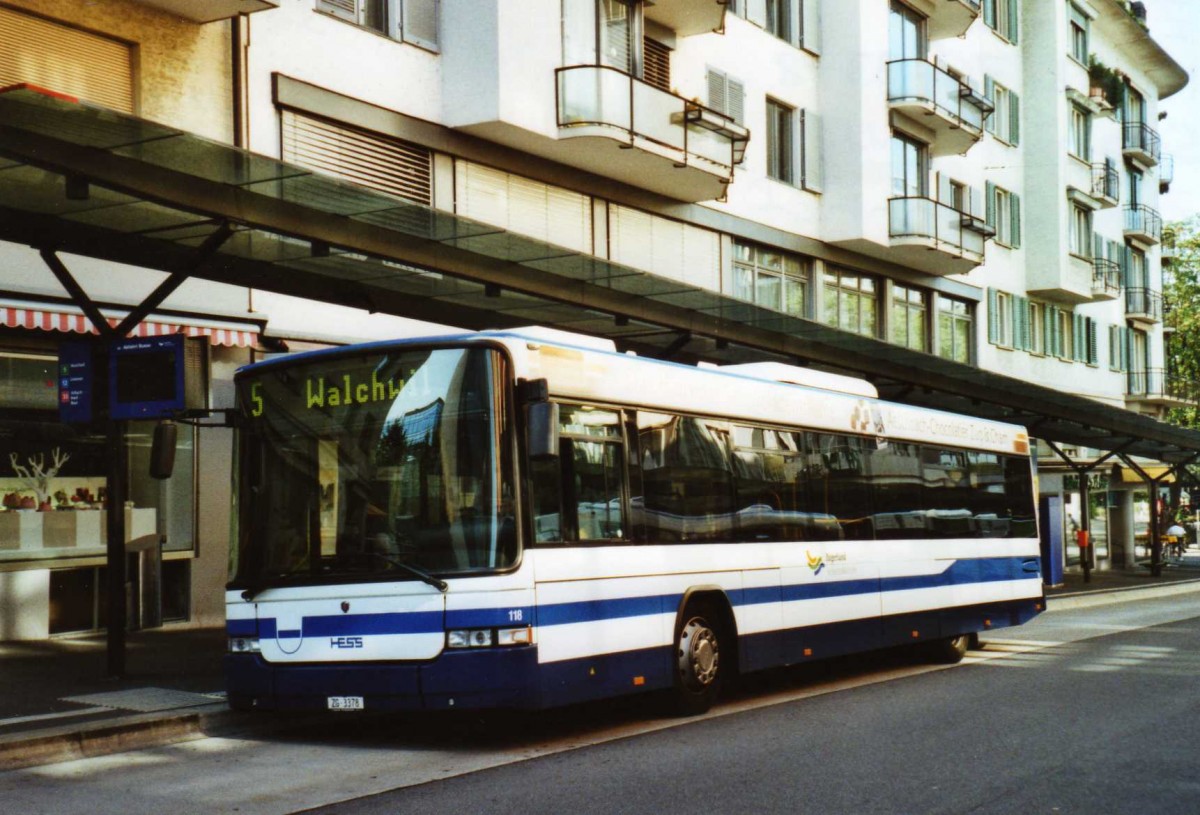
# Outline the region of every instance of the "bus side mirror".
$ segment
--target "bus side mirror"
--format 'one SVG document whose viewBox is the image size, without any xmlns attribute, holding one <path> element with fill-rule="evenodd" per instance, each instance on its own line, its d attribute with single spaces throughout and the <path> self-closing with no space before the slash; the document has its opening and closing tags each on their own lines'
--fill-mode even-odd
<svg viewBox="0 0 1200 815">
<path fill-rule="evenodd" d="M 559 451 L 559 405 L 548 401 L 538 401 L 528 404 L 527 411 L 528 454 L 531 461 L 544 460 L 557 458 Z"/>
<path fill-rule="evenodd" d="M 149 467 L 151 478 L 162 480 L 170 478 L 172 474 L 176 452 L 178 427 L 173 421 L 162 421 L 154 428 Z"/>
</svg>

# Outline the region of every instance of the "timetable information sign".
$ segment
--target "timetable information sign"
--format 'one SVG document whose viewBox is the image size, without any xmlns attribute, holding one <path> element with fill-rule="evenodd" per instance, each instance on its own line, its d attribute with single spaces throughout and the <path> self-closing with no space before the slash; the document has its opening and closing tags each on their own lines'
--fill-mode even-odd
<svg viewBox="0 0 1200 815">
<path fill-rule="evenodd" d="M 60 420 L 66 423 L 89 423 L 93 420 L 95 379 L 93 348 L 92 344 L 87 342 L 65 342 L 60 344 L 58 361 L 56 370 L 57 396 Z"/>
</svg>

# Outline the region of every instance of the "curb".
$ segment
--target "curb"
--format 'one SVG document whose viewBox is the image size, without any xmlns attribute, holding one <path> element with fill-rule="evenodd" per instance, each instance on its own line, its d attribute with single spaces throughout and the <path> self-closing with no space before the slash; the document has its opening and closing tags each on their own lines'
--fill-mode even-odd
<svg viewBox="0 0 1200 815">
<path fill-rule="evenodd" d="M 165 716 L 161 713 L 143 713 L 83 725 L 64 725 L 28 733 L 18 733 L 0 737 L 0 772 L 40 765 L 100 756 L 125 751 L 172 744 L 201 738 L 219 731 L 226 732 L 251 723 L 223 703 L 212 703 Z"/>
<path fill-rule="evenodd" d="M 1200 578 L 1150 586 L 1135 586 L 1093 591 L 1072 592 L 1047 598 L 1047 611 L 1065 610 L 1091 607 L 1142 600 L 1157 597 L 1165 597 L 1196 592 L 1200 592 Z"/>
</svg>

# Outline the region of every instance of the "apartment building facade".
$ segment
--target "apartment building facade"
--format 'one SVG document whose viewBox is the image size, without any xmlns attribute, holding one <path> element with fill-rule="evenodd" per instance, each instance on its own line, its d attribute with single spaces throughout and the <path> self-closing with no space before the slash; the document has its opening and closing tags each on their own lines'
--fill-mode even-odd
<svg viewBox="0 0 1200 815">
<path fill-rule="evenodd" d="M 544 256 L 584 258 L 611 276 L 642 274 L 656 293 L 691 303 L 749 304 L 809 324 L 1048 386 L 1134 411 L 1156 414 L 1171 402 L 1163 382 L 1158 197 L 1162 151 L 1153 128 L 1161 101 L 1183 88 L 1188 76 L 1154 40 L 1133 7 L 1116 0 L 519 0 L 226 0 L 202 5 L 166 0 L 116 0 L 83 6 L 61 0 L 6 0 L 0 4 L 0 85 L 30 83 L 284 162 L 473 224 L 547 247 Z M 234 286 L 190 279 L 147 321 L 212 336 L 216 402 L 228 405 L 231 371 L 280 340 L 347 341 L 406 330 L 395 322 Z M 192 436 L 191 480 L 144 486 L 131 511 L 154 509 L 141 523 L 167 537 L 173 617 L 199 625 L 219 619 L 229 520 L 229 431 L 205 428 Z M 0 243 L 0 290 L 15 316 L 0 336 L 0 362 L 10 356 L 10 395 L 0 394 L 0 426 L 32 417 L 46 428 L 15 452 L 20 460 L 87 441 L 63 437 L 41 383 L 73 307 L 37 250 Z M 28 544 L 0 545 L 0 637 L 30 638 L 100 626 L 98 538 L 84 546 L 77 520 L 74 552 L 27 531 Z M 68 264 L 92 296 L 118 316 L 156 284 L 145 272 L 73 255 Z M 436 298 L 413 299 L 404 316 L 449 323 Z M 81 451 L 60 472 L 98 493 Z M 595 316 L 567 325 L 589 332 Z"/>
</svg>

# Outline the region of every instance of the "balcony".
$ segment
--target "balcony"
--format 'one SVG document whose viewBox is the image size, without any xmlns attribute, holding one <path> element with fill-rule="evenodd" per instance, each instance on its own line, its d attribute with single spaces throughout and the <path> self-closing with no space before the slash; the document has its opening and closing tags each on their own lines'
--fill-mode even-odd
<svg viewBox="0 0 1200 815">
<path fill-rule="evenodd" d="M 1123 125 L 1123 138 L 1122 143 L 1124 156 L 1147 167 L 1153 166 L 1159 163 L 1161 146 L 1159 134 L 1144 123 L 1134 122 L 1128 122 Z"/>
<path fill-rule="evenodd" d="M 1095 300 L 1114 300 L 1120 295 L 1121 287 L 1121 269 L 1117 261 L 1102 257 L 1093 257 L 1092 262 L 1093 269 L 1092 286 L 1092 295 Z"/>
<path fill-rule="evenodd" d="M 725 12 L 728 4 L 727 0 L 655 0 L 644 5 L 644 17 L 673 31 L 678 36 L 687 36 L 706 33 L 723 29 Z"/>
<path fill-rule="evenodd" d="M 930 155 L 940 156 L 964 153 L 982 137 L 985 117 L 993 111 L 993 105 L 978 90 L 928 61 L 919 59 L 895 60 L 888 63 L 888 100 L 890 108 L 908 114 L 935 132 L 935 138 L 930 147 Z"/>
<path fill-rule="evenodd" d="M 1125 206 L 1124 237 L 1152 245 L 1161 243 L 1162 233 L 1162 219 L 1158 212 L 1144 205 Z"/>
<path fill-rule="evenodd" d="M 1144 369 L 1127 371 L 1126 400 L 1168 406 L 1175 406 L 1197 402 L 1197 396 L 1194 385 L 1182 377 L 1176 376 L 1163 369 Z"/>
<path fill-rule="evenodd" d="M 889 233 L 891 250 L 889 258 L 929 273 L 941 275 L 965 273 L 981 264 L 984 259 L 986 238 L 995 232 L 980 219 L 927 197 L 898 197 L 889 199 Z"/>
<path fill-rule="evenodd" d="M 1091 196 L 1099 204 L 1102 209 L 1114 207 L 1119 203 L 1120 195 L 1120 176 L 1115 162 L 1108 158 L 1106 162 L 1092 163 L 1092 187 Z"/>
<path fill-rule="evenodd" d="M 605 66 L 575 66 L 557 69 L 557 131 L 560 144 L 571 144 L 563 152 L 563 160 L 568 164 L 679 199 L 692 202 L 720 198 L 733 177 L 734 166 L 742 161 L 750 132 L 729 117 L 637 79 L 617 69 Z"/>
<path fill-rule="evenodd" d="M 1127 319 L 1146 324 L 1154 324 L 1162 321 L 1163 311 L 1163 299 L 1161 293 L 1147 288 L 1127 288 L 1125 301 L 1126 305 L 1125 310 Z"/>
<path fill-rule="evenodd" d="M 1170 154 L 1166 154 L 1161 157 L 1161 161 L 1159 165 L 1159 190 L 1160 194 L 1165 194 L 1169 192 L 1174 173 L 1174 157 Z"/>
<path fill-rule="evenodd" d="M 193 0 L 134 0 L 142 5 L 154 8 L 176 17 L 185 19 L 197 23 L 206 23 L 234 18 L 241 14 L 247 14 L 277 8 L 280 4 L 278 0 L 206 0 L 200 3 Z"/>
<path fill-rule="evenodd" d="M 981 13 L 979 0 L 934 0 L 934 9 L 927 19 L 926 25 L 928 39 L 933 40 L 958 37 L 963 36 Z"/>
</svg>

